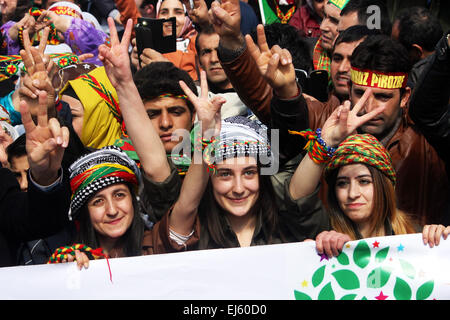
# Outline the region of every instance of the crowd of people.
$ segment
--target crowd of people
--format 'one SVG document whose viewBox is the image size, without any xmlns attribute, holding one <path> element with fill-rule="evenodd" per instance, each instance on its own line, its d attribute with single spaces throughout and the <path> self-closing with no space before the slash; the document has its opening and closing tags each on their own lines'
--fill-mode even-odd
<svg viewBox="0 0 450 320">
<path fill-rule="evenodd" d="M 335 0 L 273 1 L 279 21 L 262 25 L 260 12 L 252 1 L 116 0 L 102 1 L 0 0 L 1 19 L 0 98 L 0 267 L 76 260 L 80 268 L 89 266 L 89 259 L 122 257 L 315 240 L 317 252 L 337 257 L 346 242 L 359 239 L 422 232 L 424 244 L 433 247 L 448 237 L 450 226 L 450 32 L 425 4 L 399 10 L 392 19 L 385 0 Z M 149 19 L 160 19 L 163 37 L 174 36 L 174 51 L 160 52 L 154 47 L 142 47 L 136 27 Z M 52 255 L 57 249 L 68 254 Z"/>
</svg>

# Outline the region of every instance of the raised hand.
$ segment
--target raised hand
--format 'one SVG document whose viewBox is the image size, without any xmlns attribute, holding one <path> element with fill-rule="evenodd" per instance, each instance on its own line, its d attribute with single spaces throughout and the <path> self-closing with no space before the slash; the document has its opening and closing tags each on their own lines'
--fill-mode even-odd
<svg viewBox="0 0 450 320">
<path fill-rule="evenodd" d="M 40 91 L 46 91 L 48 112 L 51 117 L 56 116 L 56 110 L 54 109 L 56 93 L 51 82 L 51 74 L 54 67 L 54 62 L 44 56 L 44 52 L 46 45 L 49 32 L 49 28 L 45 28 L 38 48 L 33 48 L 31 45 L 28 33 L 25 29 L 24 32 L 24 46 L 25 50 L 21 50 L 20 54 L 27 72 L 21 76 L 21 81 L 19 91 L 19 99 L 26 101 L 30 109 L 32 116 L 36 115 L 39 103 L 37 98 Z"/>
<path fill-rule="evenodd" d="M 215 30 L 219 35 L 221 39 L 221 43 L 226 44 L 226 47 L 241 46 L 243 41 L 242 35 L 240 29 L 241 16 L 240 9 L 239 0 L 222 0 L 220 3 L 216 1 L 213 2 L 208 13 L 210 22 L 213 26 Z"/>
<path fill-rule="evenodd" d="M 209 19 L 208 8 L 205 1 L 203 0 L 194 0 L 193 3 L 194 4 L 194 8 L 188 11 L 188 14 L 193 23 L 200 26 L 209 24 Z"/>
<path fill-rule="evenodd" d="M 326 121 L 322 129 L 322 136 L 325 142 L 330 146 L 336 146 L 344 140 L 348 136 L 354 132 L 359 127 L 366 122 L 377 116 L 379 114 L 384 111 L 385 107 L 383 106 L 377 108 L 366 114 L 359 116 L 358 113 L 364 106 L 369 98 L 372 94 L 372 89 L 368 88 L 360 99 L 351 110 L 351 101 L 346 101 L 334 111 Z"/>
<path fill-rule="evenodd" d="M 130 65 L 128 51 L 133 25 L 133 19 L 128 19 L 121 42 L 119 39 L 114 21 L 110 16 L 108 19 L 108 24 L 110 32 L 111 48 L 103 44 L 99 46 L 99 59 L 104 63 L 105 70 L 112 85 L 117 89 L 117 86 L 133 81 Z"/>
<path fill-rule="evenodd" d="M 269 49 L 266 38 L 263 25 L 257 25 L 257 46 L 249 34 L 245 36 L 245 40 L 250 53 L 256 62 L 262 75 L 274 90 L 276 95 L 281 98 L 287 99 L 297 95 L 298 91 L 296 80 L 295 70 L 292 61 L 292 57 L 289 51 L 276 45 Z"/>
<path fill-rule="evenodd" d="M 36 182 L 42 185 L 49 185 L 55 181 L 58 176 L 58 171 L 61 167 L 61 163 L 65 149 L 68 145 L 69 139 L 69 130 L 65 127 L 61 127 L 57 119 L 53 118 L 48 119 L 47 110 L 47 97 L 45 91 L 41 91 L 38 98 L 39 104 L 37 114 L 37 125 L 34 123 L 30 113 L 28 103 L 24 100 L 20 102 L 20 111 L 26 134 L 26 149 L 31 173 Z"/>
<path fill-rule="evenodd" d="M 222 97 L 215 96 L 212 100 L 209 100 L 208 95 L 208 89 L 206 73 L 205 71 L 201 70 L 200 76 L 201 84 L 201 92 L 199 97 L 196 96 L 183 81 L 179 81 L 181 87 L 187 96 L 194 106 L 199 121 L 200 121 L 202 128 L 202 132 L 205 133 L 209 130 L 214 130 L 213 135 L 218 135 L 220 131 L 220 122 L 221 124 L 220 112 L 221 106 L 227 101 Z"/>
</svg>

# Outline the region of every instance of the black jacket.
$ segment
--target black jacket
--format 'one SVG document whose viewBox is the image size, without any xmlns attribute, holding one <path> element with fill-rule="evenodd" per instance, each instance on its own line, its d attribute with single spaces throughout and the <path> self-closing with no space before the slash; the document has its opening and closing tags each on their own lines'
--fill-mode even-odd
<svg viewBox="0 0 450 320">
<path fill-rule="evenodd" d="M 33 183 L 29 183 L 28 192 L 22 192 L 18 183 L 13 173 L 8 169 L 0 167 L 0 267 L 11 266 L 16 265 L 17 257 L 17 250 L 22 242 L 47 237 L 58 232 L 69 223 L 67 213 L 70 201 L 70 190 L 68 182 L 61 184 L 50 192 L 44 192 L 38 189 Z"/>
</svg>

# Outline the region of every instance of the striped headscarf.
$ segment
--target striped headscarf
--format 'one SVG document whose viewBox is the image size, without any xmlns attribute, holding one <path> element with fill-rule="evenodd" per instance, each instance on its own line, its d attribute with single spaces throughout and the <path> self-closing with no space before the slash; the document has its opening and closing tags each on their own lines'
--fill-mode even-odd
<svg viewBox="0 0 450 320">
<path fill-rule="evenodd" d="M 119 147 L 113 146 L 108 146 L 83 156 L 73 163 L 69 168 L 70 178 L 70 183 L 72 194 L 69 215 L 70 221 L 74 218 L 77 212 L 94 194 L 103 189 L 114 184 L 121 183 L 128 183 L 134 186 L 137 193 L 142 181 L 141 173 L 135 162 L 123 151 Z"/>
<path fill-rule="evenodd" d="M 389 178 L 395 187 L 396 181 L 396 175 L 393 167 L 391 158 L 388 152 L 385 148 L 376 138 L 369 134 L 354 134 L 349 137 L 339 145 L 333 156 L 325 168 L 324 174 L 326 179 L 331 171 L 345 165 L 359 163 L 369 165 L 379 170 Z"/>
</svg>

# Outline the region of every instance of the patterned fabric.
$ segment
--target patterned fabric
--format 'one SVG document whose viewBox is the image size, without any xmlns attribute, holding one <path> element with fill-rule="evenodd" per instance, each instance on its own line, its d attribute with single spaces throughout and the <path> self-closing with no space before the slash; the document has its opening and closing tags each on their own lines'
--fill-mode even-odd
<svg viewBox="0 0 450 320">
<path fill-rule="evenodd" d="M 88 200 L 92 196 L 99 191 L 114 184 L 121 183 L 129 183 L 135 186 L 137 190 L 141 184 L 142 180 L 141 174 L 135 162 L 130 158 L 119 147 L 113 146 L 106 147 L 84 156 L 79 159 L 72 164 L 69 169 L 70 177 L 70 183 L 72 194 L 69 215 L 70 221 L 74 218 L 77 212 Z"/>
<path fill-rule="evenodd" d="M 314 48 L 313 56 L 313 60 L 314 70 L 325 70 L 329 73 L 328 74 L 330 80 L 330 72 L 331 58 L 330 58 L 328 53 L 322 46 L 322 42 L 321 38 L 319 38 Z"/>
<path fill-rule="evenodd" d="M 225 159 L 243 156 L 251 156 L 257 158 L 262 166 L 267 166 L 274 162 L 267 136 L 267 127 L 259 121 L 251 120 L 245 117 L 239 116 L 235 116 L 222 120 L 220 135 L 215 141 L 207 146 L 204 151 L 204 160 L 210 168 L 215 168 L 215 163 L 219 163 Z"/>
<path fill-rule="evenodd" d="M 288 130 L 289 134 L 294 134 L 302 136 L 307 141 L 304 150 L 307 150 L 309 156 L 314 162 L 318 164 L 327 163 L 330 159 L 335 151 L 335 148 L 330 147 L 326 145 L 320 135 L 321 131 L 320 127 L 315 132 L 310 129 L 299 132 L 295 131 Z"/>
<path fill-rule="evenodd" d="M 357 163 L 360 163 L 372 166 L 379 170 L 389 178 L 395 187 L 396 177 L 395 171 L 392 165 L 392 161 L 390 155 L 381 143 L 376 138 L 369 134 L 356 134 L 350 136 L 343 142 L 339 146 L 324 171 L 325 177 L 333 170 L 345 165 Z"/>
</svg>

